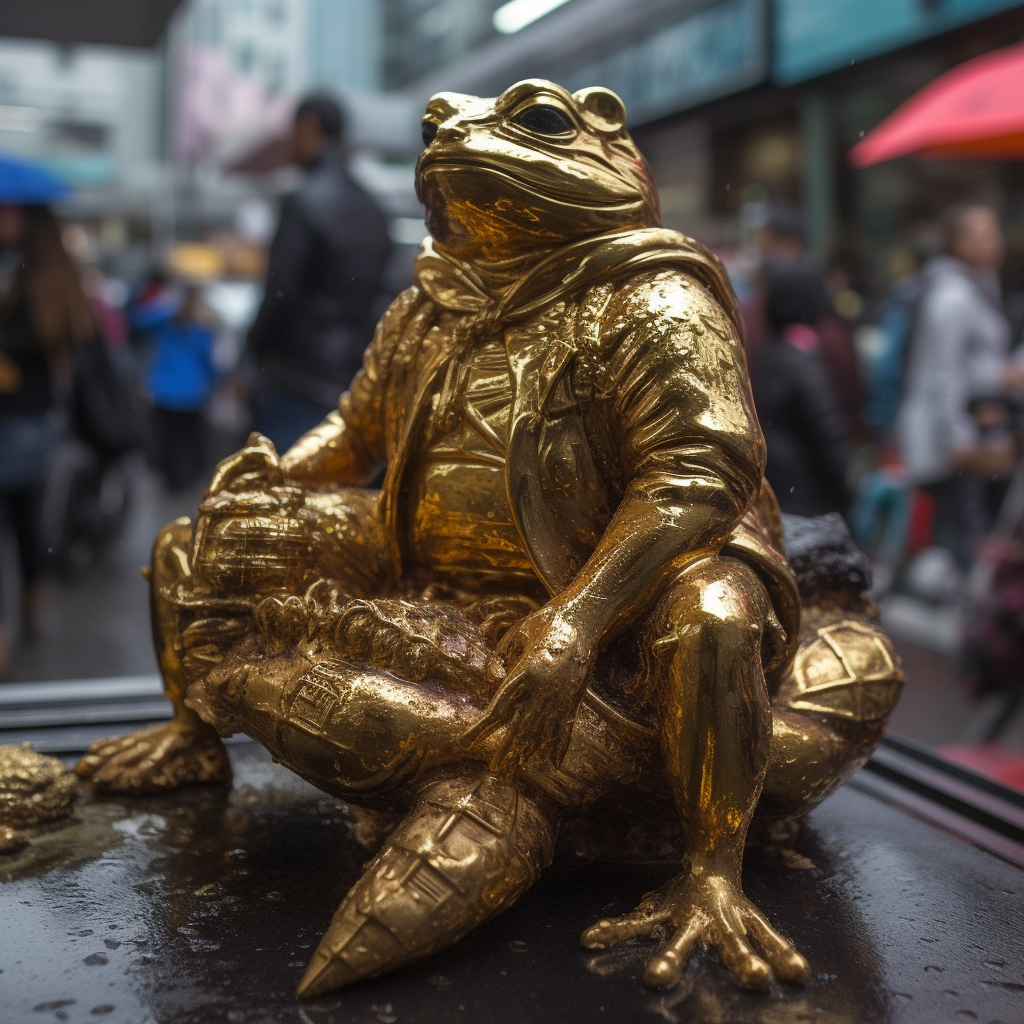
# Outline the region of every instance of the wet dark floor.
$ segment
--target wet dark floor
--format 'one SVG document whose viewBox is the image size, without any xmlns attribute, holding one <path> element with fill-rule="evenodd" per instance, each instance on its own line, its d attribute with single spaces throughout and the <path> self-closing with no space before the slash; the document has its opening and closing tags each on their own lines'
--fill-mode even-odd
<svg viewBox="0 0 1024 1024">
<path fill-rule="evenodd" d="M 311 952 L 368 853 L 354 841 L 346 809 L 267 761 L 259 747 L 245 743 L 232 749 L 237 775 L 234 789 L 194 788 L 169 796 L 83 804 L 74 824 L 40 838 L 27 852 L 0 861 L 0 1014 L 3 1024 L 43 1024 L 47 1021 L 114 1024 L 279 1024 L 437 1024 L 449 1021 L 540 1024 L 601 1021 L 860 1024 L 1024 1021 L 1024 872 L 848 786 L 813 813 L 797 848 L 817 864 L 813 870 L 793 871 L 754 862 L 747 866 L 746 891 L 810 959 L 815 975 L 806 989 L 780 987 L 766 996 L 739 991 L 714 957 L 698 957 L 676 989 L 659 995 L 638 980 L 647 946 L 594 956 L 577 945 L 581 930 L 600 916 L 625 911 L 672 872 L 669 866 L 584 864 L 565 851 L 517 906 L 447 952 L 388 977 L 304 1004 L 292 994 Z"/>
</svg>

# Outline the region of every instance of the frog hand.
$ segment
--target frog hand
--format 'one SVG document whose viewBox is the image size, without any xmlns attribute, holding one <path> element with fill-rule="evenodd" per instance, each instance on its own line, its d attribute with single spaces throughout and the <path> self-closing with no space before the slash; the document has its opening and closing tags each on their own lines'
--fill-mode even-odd
<svg viewBox="0 0 1024 1024">
<path fill-rule="evenodd" d="M 535 755 L 540 754 L 554 767 L 560 766 L 570 741 L 576 710 L 583 695 L 594 656 L 593 647 L 553 605 L 549 604 L 526 617 L 502 642 L 501 654 L 519 654 L 483 716 L 463 735 L 461 742 L 467 747 L 480 743 L 497 730 L 504 729 L 496 751 L 490 759 L 491 770 L 501 777 L 507 777 Z"/>
<path fill-rule="evenodd" d="M 266 491 L 285 482 L 279 456 L 272 442 L 261 434 L 254 432 L 248 437 L 245 447 L 220 461 L 204 494 L 209 497 L 224 493 L 235 493 L 251 491 Z"/>
</svg>

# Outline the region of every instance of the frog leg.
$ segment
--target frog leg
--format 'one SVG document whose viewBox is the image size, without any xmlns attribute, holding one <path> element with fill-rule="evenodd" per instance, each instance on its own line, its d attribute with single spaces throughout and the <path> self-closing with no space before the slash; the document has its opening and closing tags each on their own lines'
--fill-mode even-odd
<svg viewBox="0 0 1024 1024">
<path fill-rule="evenodd" d="M 185 686 L 179 630 L 179 608 L 165 597 L 172 588 L 188 579 L 192 526 L 188 517 L 182 517 L 164 528 L 156 539 L 149 571 L 151 618 L 155 648 L 166 695 L 172 704 L 174 715 L 169 722 L 120 737 L 100 740 L 92 744 L 76 766 L 77 774 L 107 791 L 152 792 L 166 790 L 188 783 L 220 783 L 230 779 L 231 771 L 226 751 L 216 730 L 202 721 L 197 714 L 184 704 Z"/>
<path fill-rule="evenodd" d="M 202 662 L 204 646 L 213 652 L 210 663 L 217 664 L 219 654 L 231 641 L 252 630 L 252 622 L 247 610 L 257 595 L 211 595 L 207 604 L 197 603 L 197 619 L 184 631 L 180 605 L 173 599 L 191 585 L 192 522 L 182 517 L 163 529 L 157 537 L 148 573 L 154 644 L 166 694 L 175 713 L 167 724 L 94 743 L 75 767 L 78 774 L 108 791 L 151 792 L 169 789 L 186 783 L 227 781 L 231 774 L 227 755 L 217 729 L 206 723 L 186 703 L 186 662 Z M 386 575 L 383 542 L 376 513 L 377 492 L 357 488 L 329 494 L 312 492 L 307 496 L 307 514 L 315 544 L 316 571 L 323 577 L 336 578 L 351 592 L 372 591 Z M 252 446 L 225 461 L 218 471 L 252 455 Z M 224 607 L 236 609 L 225 617 Z M 242 617 L 233 617 L 241 607 Z"/>
<path fill-rule="evenodd" d="M 808 971 L 806 962 L 742 893 L 741 871 L 745 837 L 768 767 L 773 719 L 761 659 L 762 642 L 774 624 L 768 595 L 755 573 L 737 560 L 718 557 L 703 560 L 675 581 L 655 612 L 653 648 L 660 662 L 658 681 L 662 703 L 661 745 L 668 780 L 683 827 L 684 869 L 664 888 L 647 895 L 634 913 L 612 920 L 600 920 L 582 934 L 585 947 L 599 949 L 636 937 L 670 932 L 669 940 L 647 964 L 643 980 L 654 987 L 674 986 L 698 942 L 717 949 L 727 967 L 746 988 L 766 989 L 774 976 L 789 982 L 804 982 Z"/>
</svg>

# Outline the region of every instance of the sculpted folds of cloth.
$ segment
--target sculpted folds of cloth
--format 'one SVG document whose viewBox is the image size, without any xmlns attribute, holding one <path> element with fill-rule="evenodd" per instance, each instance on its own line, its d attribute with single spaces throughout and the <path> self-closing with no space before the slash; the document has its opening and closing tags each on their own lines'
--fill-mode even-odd
<svg viewBox="0 0 1024 1024">
<path fill-rule="evenodd" d="M 560 829 L 601 856 L 672 855 L 680 874 L 626 916 L 594 922 L 581 937 L 590 949 L 656 936 L 644 977 L 650 986 L 672 986 L 697 945 L 716 950 L 742 986 L 804 981 L 808 963 L 742 893 L 740 864 L 749 838 L 777 837 L 864 762 L 881 735 L 903 681 L 888 640 L 874 625 L 863 572 L 838 520 L 787 523 L 797 574 L 785 559 L 782 519 L 763 474 L 764 445 L 750 396 L 735 298 L 719 260 L 690 238 L 661 227 L 656 187 L 629 134 L 620 98 L 599 87 L 571 94 L 550 82 L 530 80 L 493 99 L 441 93 L 427 105 L 416 181 L 430 232 L 415 266 L 415 282 L 384 314 L 359 374 L 333 414 L 281 456 L 259 435 L 219 466 L 194 520 L 180 519 L 158 535 L 150 571 L 154 640 L 175 719 L 164 727 L 93 745 L 77 769 L 103 790 L 152 791 L 229 778 L 222 736 L 244 731 L 314 786 L 380 814 L 390 827 L 375 857 L 342 903 L 300 983 L 300 996 L 321 993 L 441 951 L 513 903 L 547 865 Z M 387 471 L 380 491 L 365 488 L 382 464 Z"/>
</svg>

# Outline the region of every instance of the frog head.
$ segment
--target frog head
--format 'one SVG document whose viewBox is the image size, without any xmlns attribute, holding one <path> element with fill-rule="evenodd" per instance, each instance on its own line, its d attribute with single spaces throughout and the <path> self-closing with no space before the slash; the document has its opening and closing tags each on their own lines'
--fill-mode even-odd
<svg viewBox="0 0 1024 1024">
<path fill-rule="evenodd" d="M 416 192 L 426 210 L 426 222 L 437 246 L 464 260 L 501 261 L 560 246 L 600 233 L 660 225 L 657 191 L 646 163 L 625 129 L 626 111 L 620 98 L 605 88 L 587 88 L 574 93 L 545 80 L 527 80 L 512 86 L 496 99 L 442 92 L 431 98 L 422 121 L 425 148 L 417 163 Z"/>
</svg>

